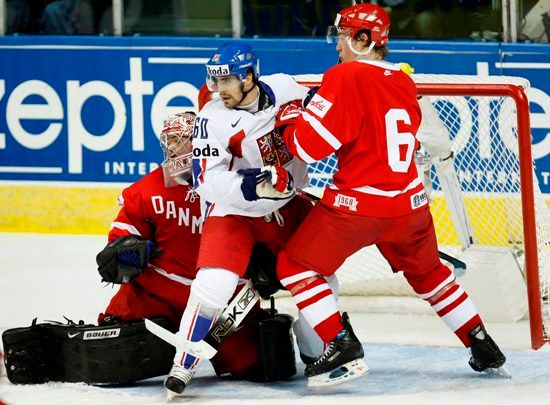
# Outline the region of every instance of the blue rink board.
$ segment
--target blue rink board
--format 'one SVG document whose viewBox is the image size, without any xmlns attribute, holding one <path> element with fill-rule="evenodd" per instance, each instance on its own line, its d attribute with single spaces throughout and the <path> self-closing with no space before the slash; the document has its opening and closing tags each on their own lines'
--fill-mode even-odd
<svg viewBox="0 0 550 405">
<path fill-rule="evenodd" d="M 204 63 L 227 38 L 129 37 L 83 37 L 7 36 L 0 39 L 0 180 L 30 180 L 96 182 L 134 182 L 162 160 L 157 135 L 167 114 L 196 107 L 196 96 L 205 79 Z M 550 44 L 515 44 L 442 41 L 405 41 L 391 40 L 389 61 L 411 63 L 418 73 L 513 75 L 528 78 L 535 90 L 531 100 L 533 144 L 537 175 L 543 192 L 550 193 Z M 319 39 L 249 39 L 260 57 L 262 74 L 281 72 L 292 74 L 323 73 L 337 61 L 334 46 Z M 478 159 L 472 155 L 464 158 Z"/>
</svg>

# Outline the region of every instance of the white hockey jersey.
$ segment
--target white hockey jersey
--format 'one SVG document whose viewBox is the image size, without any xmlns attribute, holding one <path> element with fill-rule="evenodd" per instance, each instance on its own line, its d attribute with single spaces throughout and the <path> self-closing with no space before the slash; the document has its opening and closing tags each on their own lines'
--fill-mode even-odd
<svg viewBox="0 0 550 405">
<path fill-rule="evenodd" d="M 293 100 L 304 99 L 309 88 L 299 85 L 290 75 L 276 74 L 260 77 L 260 86 L 270 100 L 270 106 L 254 114 L 243 110 L 229 109 L 225 107 L 222 100 L 218 98 L 212 100 L 203 107 L 196 120 L 193 144 L 193 166 L 194 188 L 201 197 L 203 205 L 203 218 L 214 216 L 239 215 L 253 217 L 260 217 L 270 213 L 286 204 L 288 200 L 271 200 L 263 199 L 252 202 L 244 199 L 241 189 L 242 176 L 236 173 L 240 169 L 260 168 L 267 165 L 276 165 L 284 167 L 292 174 L 296 188 L 302 188 L 308 185 L 307 167 L 305 163 L 290 154 L 275 126 L 277 112 L 281 106 Z"/>
</svg>

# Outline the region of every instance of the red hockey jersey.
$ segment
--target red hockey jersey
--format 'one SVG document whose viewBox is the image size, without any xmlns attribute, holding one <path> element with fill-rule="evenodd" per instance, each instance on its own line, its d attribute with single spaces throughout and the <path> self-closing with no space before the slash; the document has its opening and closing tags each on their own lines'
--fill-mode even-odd
<svg viewBox="0 0 550 405">
<path fill-rule="evenodd" d="M 111 227 L 109 234 L 109 242 L 122 236 L 136 235 L 148 240 L 154 241 L 159 249 L 163 251 L 163 255 L 151 257 L 149 270 L 153 270 L 176 281 L 189 285 L 196 274 L 196 264 L 202 229 L 202 220 L 200 212 L 200 200 L 189 185 L 180 185 L 173 187 L 165 187 L 161 166 L 124 190 L 119 198 L 121 209 Z"/>
<path fill-rule="evenodd" d="M 421 112 L 416 97 L 416 88 L 409 76 L 400 70 L 399 66 L 388 62 L 362 60 L 337 65 L 327 71 L 323 78 L 321 87 L 309 103 L 302 115 L 297 118 L 295 131 L 285 131 L 285 141 L 292 153 L 308 163 L 320 160 L 334 152 L 338 160 L 338 169 L 333 178 L 333 185 L 325 191 L 322 203 L 350 213 L 367 216 L 386 217 L 400 216 L 422 207 L 427 207 L 428 200 L 413 160 L 414 150 L 419 146 L 415 136 L 421 121 Z"/>
</svg>

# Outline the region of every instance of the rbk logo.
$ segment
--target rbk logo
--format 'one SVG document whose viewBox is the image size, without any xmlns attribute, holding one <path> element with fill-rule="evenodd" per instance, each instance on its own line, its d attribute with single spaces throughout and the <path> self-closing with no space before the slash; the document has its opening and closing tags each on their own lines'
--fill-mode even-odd
<svg viewBox="0 0 550 405">
<path fill-rule="evenodd" d="M 243 310 L 251 303 L 255 295 L 255 292 L 251 289 L 249 289 L 246 293 L 244 297 L 240 299 L 238 303 L 239 307 Z"/>
</svg>

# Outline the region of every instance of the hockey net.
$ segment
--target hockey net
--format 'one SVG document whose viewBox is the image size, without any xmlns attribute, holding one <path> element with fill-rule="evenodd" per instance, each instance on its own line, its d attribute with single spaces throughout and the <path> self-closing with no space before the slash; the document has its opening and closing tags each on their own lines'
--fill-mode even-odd
<svg viewBox="0 0 550 405">
<path fill-rule="evenodd" d="M 523 78 L 501 76 L 487 77 L 456 75 L 418 75 L 412 75 L 420 95 L 428 97 L 451 136 L 452 149 L 455 154 L 454 164 L 475 245 L 491 248 L 505 249 L 511 253 L 527 282 L 532 344 L 535 349 L 550 340 L 550 211 L 539 187 L 531 155 L 531 137 L 529 123 L 529 104 L 525 93 L 529 88 L 529 82 Z M 375 247 L 367 247 L 349 258 L 338 272 L 342 298 L 357 296 L 355 309 L 399 312 L 404 306 L 409 312 L 414 306 L 426 311 L 428 307 L 417 298 L 401 274 L 395 274 Z M 430 197 L 433 216 L 440 250 L 458 258 L 467 249 L 454 224 L 436 170 L 432 167 L 429 173 L 433 187 Z M 332 181 L 332 175 L 337 169 L 337 158 L 333 155 L 311 167 L 310 191 L 319 195 Z M 300 75 L 295 77 L 301 83 L 311 86 L 320 84 L 321 75 Z"/>
</svg>

